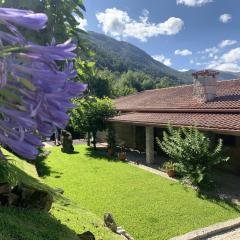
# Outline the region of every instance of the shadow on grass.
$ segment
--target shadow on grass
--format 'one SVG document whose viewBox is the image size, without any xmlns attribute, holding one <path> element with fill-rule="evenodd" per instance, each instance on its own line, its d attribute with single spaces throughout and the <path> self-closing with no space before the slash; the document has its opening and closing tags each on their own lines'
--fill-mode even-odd
<svg viewBox="0 0 240 240">
<path fill-rule="evenodd" d="M 49 176 L 51 173 L 51 169 L 45 162 L 45 160 L 47 157 L 51 152 L 52 151 L 48 150 L 41 149 L 40 152 L 39 156 L 35 159 L 35 166 L 39 177 Z"/>
<path fill-rule="evenodd" d="M 196 192 L 196 196 L 201 199 L 204 200 L 206 200 L 215 204 L 216 204 L 222 208 L 227 210 L 231 209 L 237 212 L 238 213 L 240 213 L 240 204 L 238 204 L 232 201 L 231 197 L 229 197 L 227 198 L 226 196 L 222 197 L 217 190 L 218 190 L 219 185 L 215 184 L 212 188 L 202 188 L 200 189 L 195 187 L 191 185 L 188 185 L 183 182 L 179 176 L 178 178 L 178 182 L 173 182 L 169 184 L 172 186 L 179 185 L 179 182 L 186 193 L 193 190 Z"/>
<path fill-rule="evenodd" d="M 202 199 L 207 200 L 216 204 L 225 209 L 231 208 L 232 209 L 239 213 L 240 213 L 240 205 L 239 205 L 235 203 L 230 200 L 224 199 L 219 196 L 215 193 L 215 191 L 204 190 L 200 190 L 199 192 L 198 190 L 197 196 Z"/>
<path fill-rule="evenodd" d="M 38 157 L 31 163 L 35 163 L 34 164 L 39 177 L 44 177 L 49 176 L 55 174 L 56 174 L 55 178 L 60 178 L 62 174 L 64 173 L 51 170 L 51 166 L 50 168 L 46 163 L 45 160 L 47 157 L 51 152 L 50 150 L 49 150 L 44 149 L 40 150 L 40 153 Z"/>
<path fill-rule="evenodd" d="M 3 240 L 5 235 L 10 237 L 5 239 L 17 239 L 31 240 L 36 239 L 40 240 L 53 239 L 63 240 L 67 239 L 71 240 L 75 240 L 79 239 L 74 231 L 59 222 L 60 221 L 48 213 L 41 211 L 30 209 L 13 208 L 5 207 L 0 207 L 0 228 L 1 232 L 0 236 L 3 236 Z"/>
<path fill-rule="evenodd" d="M 35 239 L 41 240 L 50 239 L 55 239 L 64 240 L 66 239 L 77 240 L 78 238 L 75 232 L 66 226 L 61 224 L 55 217 L 48 213 L 44 211 L 40 211 L 35 209 L 25 209 L 14 207 L 0 207 L 0 240 L 2 235 L 3 236 L 11 235 L 11 238 L 18 239 L 30 240 Z M 31 186 L 37 189 L 46 191 L 50 193 L 53 197 L 55 201 L 60 201 L 64 203 L 69 201 L 60 195 L 55 193 L 54 190 L 33 176 L 30 175 L 19 167 L 18 166 L 18 159 L 13 158 L 11 155 L 5 155 L 8 159 L 6 167 L 9 175 L 1 176 L 1 181 L 7 181 L 13 186 L 15 186 L 22 183 L 26 185 Z"/>
<path fill-rule="evenodd" d="M 47 191 L 54 196 L 56 195 L 54 192 L 54 190 L 36 178 L 28 174 L 15 164 L 18 160 L 13 158 L 10 156 L 6 156 L 8 160 L 8 170 L 7 168 L 10 178 L 5 179 L 5 180 L 10 182 L 11 184 L 11 185 L 15 186 L 16 184 L 23 183 L 30 186 L 35 187 L 35 188 Z"/>
<path fill-rule="evenodd" d="M 79 154 L 79 152 L 78 151 L 74 151 L 70 153 L 65 152 L 61 151 L 62 153 L 70 155 Z"/>
<path fill-rule="evenodd" d="M 229 207 L 233 209 L 237 212 L 240 213 L 240 205 L 233 201 L 235 198 L 232 193 L 228 192 L 227 189 L 224 189 L 222 188 L 224 183 L 217 180 L 217 176 L 218 176 L 220 172 L 217 170 L 215 170 L 212 172 L 213 182 L 208 188 L 203 188 L 198 190 L 197 195 L 199 198 L 208 200 L 217 204 L 223 208 L 225 208 L 225 209 Z M 237 184 L 235 181 L 234 184 Z"/>
<path fill-rule="evenodd" d="M 106 149 L 98 149 L 94 150 L 96 149 L 89 147 L 85 150 L 87 150 L 86 155 L 88 157 L 90 157 L 97 160 L 103 160 L 113 162 L 121 162 L 126 163 L 128 162 L 120 161 L 116 156 L 116 152 L 114 156 L 109 156 Z"/>
</svg>

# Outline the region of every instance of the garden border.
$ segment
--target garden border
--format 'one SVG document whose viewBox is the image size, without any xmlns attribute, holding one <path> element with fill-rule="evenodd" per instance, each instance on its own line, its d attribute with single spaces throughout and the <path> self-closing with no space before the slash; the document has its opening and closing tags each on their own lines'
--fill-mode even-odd
<svg viewBox="0 0 240 240">
<path fill-rule="evenodd" d="M 170 240 L 198 240 L 205 239 L 209 237 L 213 237 L 213 236 L 226 231 L 233 230 L 236 228 L 240 227 L 240 217 L 237 218 L 211 225 L 207 227 L 192 231 L 186 234 L 179 236 L 171 238 Z"/>
</svg>

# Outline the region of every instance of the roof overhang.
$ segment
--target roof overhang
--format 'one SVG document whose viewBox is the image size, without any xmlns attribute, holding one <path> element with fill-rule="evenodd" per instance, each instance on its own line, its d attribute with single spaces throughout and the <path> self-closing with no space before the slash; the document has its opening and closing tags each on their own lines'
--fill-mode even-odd
<svg viewBox="0 0 240 240">
<path fill-rule="evenodd" d="M 124 108 L 126 109 L 117 108 L 117 111 L 121 112 L 125 113 L 124 112 L 128 113 L 131 112 L 150 113 L 214 113 L 225 113 L 229 114 L 236 113 L 240 113 L 240 108 L 224 108 L 220 109 L 208 108 L 193 108 L 189 109 L 185 108 L 160 108 L 162 109 L 156 108 Z"/>
<path fill-rule="evenodd" d="M 182 113 L 183 114 L 175 113 L 126 113 L 108 120 L 108 122 L 112 122 L 135 125 L 148 126 L 152 126 L 161 128 L 165 128 L 169 123 L 174 127 L 183 127 L 196 126 L 199 130 L 215 132 L 240 136 L 240 114 L 202 114 L 194 113 L 196 114 L 186 113 L 188 114 Z"/>
</svg>

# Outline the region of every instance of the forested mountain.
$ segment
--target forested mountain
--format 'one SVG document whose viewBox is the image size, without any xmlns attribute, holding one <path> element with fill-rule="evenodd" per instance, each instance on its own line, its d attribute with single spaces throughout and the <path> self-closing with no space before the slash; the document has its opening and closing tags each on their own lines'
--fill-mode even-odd
<svg viewBox="0 0 240 240">
<path fill-rule="evenodd" d="M 119 41 L 100 33 L 92 32 L 88 32 L 88 34 L 82 34 L 80 37 L 89 41 L 89 45 L 92 51 L 96 53 L 95 57 L 96 61 L 96 66 L 100 69 L 106 68 L 113 72 L 117 72 L 121 73 L 126 72 L 129 70 L 140 72 L 140 71 L 152 77 L 152 79 L 158 79 L 162 77 L 167 76 L 177 83 L 188 83 L 192 81 L 191 74 L 180 72 L 165 65 L 155 60 L 149 55 L 145 52 L 137 47 L 129 43 L 123 41 Z"/>
<path fill-rule="evenodd" d="M 219 78 L 219 80 L 223 80 L 236 79 L 240 77 L 240 73 L 238 72 L 228 72 L 220 71 Z"/>
<path fill-rule="evenodd" d="M 92 60 L 96 63 L 93 73 L 90 77 L 85 79 L 85 81 L 88 85 L 89 93 L 99 97 L 108 96 L 113 98 L 150 89 L 167 87 L 182 84 L 187 84 L 192 83 L 192 74 L 196 70 L 190 70 L 186 72 L 181 72 L 171 68 L 155 60 L 145 52 L 132 44 L 122 41 L 116 40 L 103 34 L 92 32 L 82 33 L 80 37 L 86 42 L 86 46 L 95 53 Z M 224 72 L 220 72 L 219 80 L 232 79 L 240 77 L 240 73 Z"/>
</svg>

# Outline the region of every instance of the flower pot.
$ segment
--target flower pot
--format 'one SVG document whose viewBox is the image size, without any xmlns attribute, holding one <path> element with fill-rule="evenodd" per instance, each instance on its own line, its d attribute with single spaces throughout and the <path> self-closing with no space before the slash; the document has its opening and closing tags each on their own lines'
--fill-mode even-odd
<svg viewBox="0 0 240 240">
<path fill-rule="evenodd" d="M 120 152 L 118 155 L 119 160 L 124 161 L 126 160 L 126 152 Z"/>
<path fill-rule="evenodd" d="M 112 148 L 108 148 L 107 151 L 109 156 L 113 156 L 114 154 L 114 149 Z"/>
<path fill-rule="evenodd" d="M 167 170 L 166 172 L 168 176 L 172 178 L 175 177 L 175 171 L 173 170 Z"/>
</svg>

